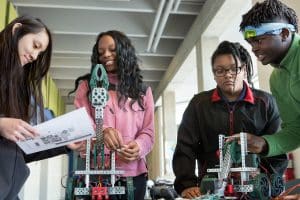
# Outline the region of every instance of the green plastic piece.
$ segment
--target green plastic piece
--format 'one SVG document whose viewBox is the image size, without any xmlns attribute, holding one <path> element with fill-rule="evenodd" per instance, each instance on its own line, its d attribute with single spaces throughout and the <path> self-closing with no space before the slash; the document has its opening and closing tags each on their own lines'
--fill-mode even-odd
<svg viewBox="0 0 300 200">
<path fill-rule="evenodd" d="M 106 70 L 105 69 L 102 64 L 97 64 L 93 70 L 91 76 L 91 77 L 89 84 L 92 92 L 93 90 L 93 89 L 100 86 L 108 90 L 109 84 L 109 82 Z M 98 74 L 99 68 L 101 70 L 101 74 L 99 78 Z M 90 94 L 89 99 L 90 97 L 90 101 L 92 101 L 92 94 Z M 108 93 L 106 97 L 108 101 Z"/>
<path fill-rule="evenodd" d="M 133 181 L 132 177 L 128 177 L 126 178 L 127 190 L 127 199 L 130 200 L 134 200 L 134 188 Z"/>
</svg>

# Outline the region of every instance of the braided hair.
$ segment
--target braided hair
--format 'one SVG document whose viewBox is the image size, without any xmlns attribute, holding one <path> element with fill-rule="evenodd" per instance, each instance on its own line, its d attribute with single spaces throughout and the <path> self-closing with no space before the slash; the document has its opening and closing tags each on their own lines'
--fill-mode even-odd
<svg viewBox="0 0 300 200">
<path fill-rule="evenodd" d="M 212 67 L 213 65 L 215 60 L 218 56 L 226 54 L 231 54 L 233 57 L 235 61 L 236 67 L 238 67 L 238 59 L 239 59 L 241 63 L 245 65 L 246 70 L 247 74 L 247 80 L 249 84 L 253 87 L 252 77 L 253 75 L 253 66 L 250 54 L 249 53 L 240 43 L 236 42 L 235 43 L 227 41 L 222 41 L 224 42 L 221 42 L 215 51 L 212 56 L 211 61 Z"/>
<path fill-rule="evenodd" d="M 264 0 L 266 1 L 260 3 L 258 2 L 245 14 L 242 17 L 242 21 L 240 25 L 240 31 L 244 31 L 246 26 L 253 26 L 257 27 L 258 26 L 262 23 L 269 22 L 273 22 L 279 20 L 284 20 L 291 24 L 295 27 L 296 32 L 298 32 L 298 19 L 295 11 L 291 8 L 284 4 L 278 0 Z"/>
</svg>

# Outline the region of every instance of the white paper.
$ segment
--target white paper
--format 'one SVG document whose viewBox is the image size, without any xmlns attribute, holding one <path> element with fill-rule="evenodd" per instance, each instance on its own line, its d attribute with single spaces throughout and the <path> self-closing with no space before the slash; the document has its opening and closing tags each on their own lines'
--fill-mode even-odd
<svg viewBox="0 0 300 200">
<path fill-rule="evenodd" d="M 45 150 L 67 145 L 67 144 L 84 140 L 94 136 L 95 132 L 93 128 L 92 122 L 85 108 L 81 108 L 76 110 L 55 118 L 40 124 L 36 125 L 35 127 L 38 131 L 40 135 L 39 137 L 25 139 L 27 140 L 17 142 L 21 149 L 27 154 L 29 154 Z"/>
</svg>

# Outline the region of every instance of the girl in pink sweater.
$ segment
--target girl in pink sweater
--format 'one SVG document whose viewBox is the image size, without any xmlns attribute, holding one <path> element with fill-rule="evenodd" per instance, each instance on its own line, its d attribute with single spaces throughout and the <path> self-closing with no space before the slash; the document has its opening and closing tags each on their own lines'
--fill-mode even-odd
<svg viewBox="0 0 300 200">
<path fill-rule="evenodd" d="M 115 30 L 100 33 L 97 38 L 96 43 L 93 48 L 93 53 L 91 58 L 92 62 L 92 72 L 96 64 L 102 64 L 107 72 L 110 84 L 108 93 L 109 97 L 107 104 L 104 110 L 103 125 L 104 143 L 106 148 L 110 150 L 118 150 L 116 156 L 116 167 L 120 170 L 126 171 L 122 176 L 127 177 L 133 177 L 133 182 L 135 190 L 135 200 L 140 200 L 144 199 L 147 177 L 147 169 L 145 157 L 151 151 L 154 141 L 154 105 L 151 87 L 146 87 L 143 82 L 135 50 L 129 38 L 121 32 Z M 76 80 L 75 87 L 76 93 L 74 103 L 77 108 L 81 107 L 85 107 L 93 120 L 95 111 L 90 102 L 88 96 L 91 90 L 89 84 L 91 76 L 90 73 L 80 77 Z M 126 197 L 121 198 L 126 199 Z"/>
</svg>

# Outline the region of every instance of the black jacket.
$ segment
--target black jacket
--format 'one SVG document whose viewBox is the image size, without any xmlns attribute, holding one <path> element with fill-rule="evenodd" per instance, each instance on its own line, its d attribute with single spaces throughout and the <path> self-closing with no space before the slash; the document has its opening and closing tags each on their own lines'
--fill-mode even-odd
<svg viewBox="0 0 300 200">
<path fill-rule="evenodd" d="M 10 141 L 0 136 L 0 196 L 0 200 L 17 200 L 19 192 L 26 180 L 29 175 L 29 169 L 26 164 L 28 162 L 40 160 L 62 154 L 68 153 L 70 150 L 65 147 L 60 147 L 53 149 L 32 154 L 27 155 L 23 153 L 16 143 Z"/>
<path fill-rule="evenodd" d="M 280 119 L 278 109 L 274 99 L 269 93 L 249 88 L 245 83 L 245 97 L 231 106 L 222 99 L 218 89 L 203 92 L 194 96 L 190 102 L 183 115 L 182 121 L 179 127 L 178 132 L 177 143 L 173 158 L 173 170 L 176 177 L 174 185 L 176 190 L 179 194 L 185 189 L 190 187 L 199 186 L 201 179 L 206 173 L 207 168 L 214 168 L 219 162 L 216 153 L 218 149 L 218 138 L 219 134 L 230 135 L 242 132 L 247 132 L 257 135 L 274 134 L 280 127 Z M 266 158 L 261 158 L 261 164 L 272 173 L 283 173 L 287 165 L 287 157 L 285 154 L 274 157 Z M 195 174 L 195 165 L 196 159 L 198 164 L 198 178 Z"/>
</svg>

